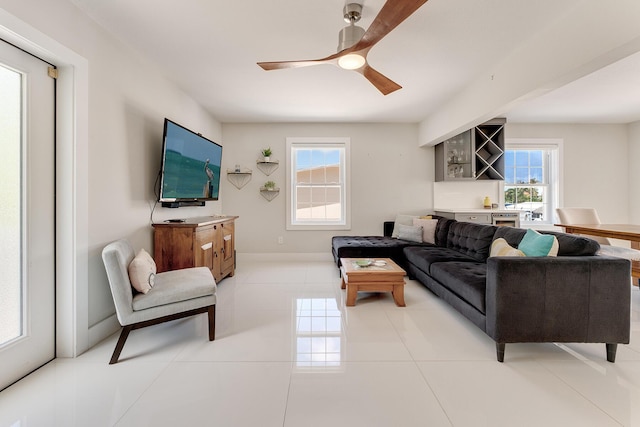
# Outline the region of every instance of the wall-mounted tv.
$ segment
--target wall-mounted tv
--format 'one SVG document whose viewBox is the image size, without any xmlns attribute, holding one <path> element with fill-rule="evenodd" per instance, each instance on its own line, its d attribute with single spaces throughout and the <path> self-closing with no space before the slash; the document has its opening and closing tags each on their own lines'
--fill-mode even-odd
<svg viewBox="0 0 640 427">
<path fill-rule="evenodd" d="M 206 200 L 218 200 L 219 196 L 221 169 L 222 146 L 170 120 L 165 118 L 164 124 L 163 143 L 159 200 L 166 207 L 176 207 L 187 205 L 203 205 Z"/>
</svg>

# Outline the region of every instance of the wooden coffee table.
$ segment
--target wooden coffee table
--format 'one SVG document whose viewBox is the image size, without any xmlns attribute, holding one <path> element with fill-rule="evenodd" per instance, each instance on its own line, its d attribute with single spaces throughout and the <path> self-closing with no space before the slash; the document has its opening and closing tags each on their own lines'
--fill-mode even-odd
<svg viewBox="0 0 640 427">
<path fill-rule="evenodd" d="M 355 306 L 358 291 L 381 292 L 391 292 L 397 306 L 401 307 L 405 307 L 404 294 L 404 277 L 406 272 L 392 260 L 388 258 L 376 258 L 371 260 L 378 261 L 383 261 L 386 265 L 380 266 L 374 264 L 366 267 L 360 267 L 355 262 L 366 258 L 340 258 L 342 279 L 341 288 L 347 290 L 347 295 L 346 306 Z"/>
</svg>

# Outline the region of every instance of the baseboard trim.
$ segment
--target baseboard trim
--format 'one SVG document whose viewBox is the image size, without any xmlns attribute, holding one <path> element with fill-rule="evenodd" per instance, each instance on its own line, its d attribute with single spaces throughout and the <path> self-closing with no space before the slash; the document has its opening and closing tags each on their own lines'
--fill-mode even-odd
<svg viewBox="0 0 640 427">
<path fill-rule="evenodd" d="M 121 326 L 118 321 L 115 313 L 109 317 L 90 327 L 88 331 L 89 344 L 89 348 L 94 346 L 103 340 L 119 330 Z"/>
<path fill-rule="evenodd" d="M 243 253 L 239 252 L 236 254 L 239 263 L 240 262 L 279 261 L 310 262 L 320 262 L 333 261 L 332 254 L 323 252 L 321 253 Z"/>
</svg>

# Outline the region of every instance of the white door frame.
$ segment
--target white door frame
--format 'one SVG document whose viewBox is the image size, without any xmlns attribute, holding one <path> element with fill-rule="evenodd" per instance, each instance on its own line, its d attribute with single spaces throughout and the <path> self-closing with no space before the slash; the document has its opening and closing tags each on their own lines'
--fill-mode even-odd
<svg viewBox="0 0 640 427">
<path fill-rule="evenodd" d="M 56 194 L 56 284 L 56 357 L 75 357 L 90 347 L 88 316 L 88 109 L 88 60 L 0 8 L 0 37 L 16 46 L 57 65 L 59 73 L 56 101 Z"/>
</svg>

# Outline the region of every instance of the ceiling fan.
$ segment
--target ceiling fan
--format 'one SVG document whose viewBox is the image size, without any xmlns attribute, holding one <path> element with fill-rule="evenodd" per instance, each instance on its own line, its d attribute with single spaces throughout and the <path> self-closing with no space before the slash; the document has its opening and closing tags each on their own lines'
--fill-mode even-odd
<svg viewBox="0 0 640 427">
<path fill-rule="evenodd" d="M 271 70 L 302 67 L 323 64 L 332 64 L 348 70 L 352 70 L 360 73 L 372 83 L 382 94 L 386 95 L 400 89 L 401 86 L 372 68 L 367 61 L 367 55 L 370 49 L 396 27 L 423 5 L 428 0 L 387 0 L 374 20 L 366 31 L 360 27 L 353 25 L 361 18 L 362 5 L 355 3 L 349 3 L 344 8 L 344 19 L 351 24 L 340 31 L 338 52 L 327 57 L 313 60 L 305 60 L 270 62 L 260 62 L 257 64 L 265 70 Z"/>
</svg>

